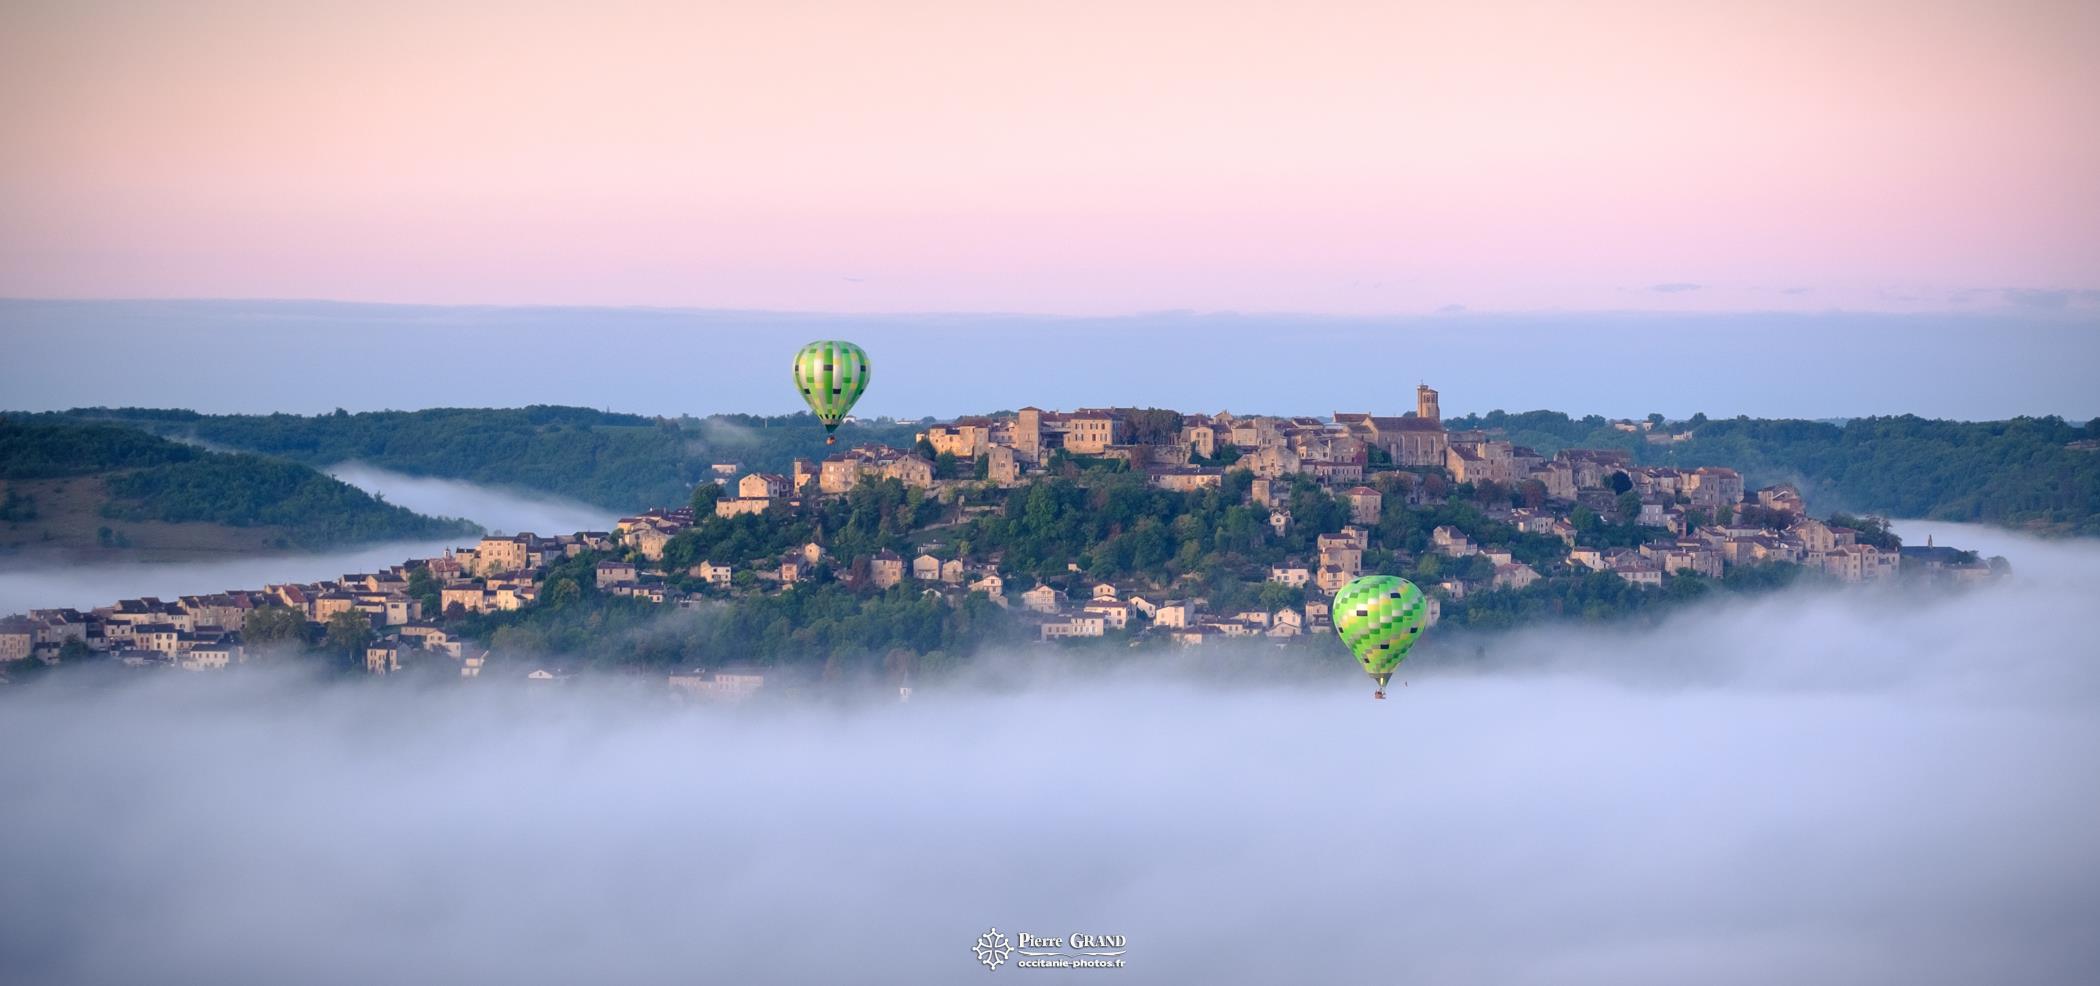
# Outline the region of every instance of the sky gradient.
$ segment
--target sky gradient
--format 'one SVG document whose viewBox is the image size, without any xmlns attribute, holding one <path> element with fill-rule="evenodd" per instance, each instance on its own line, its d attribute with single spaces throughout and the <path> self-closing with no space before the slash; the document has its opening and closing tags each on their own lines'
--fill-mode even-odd
<svg viewBox="0 0 2100 986">
<path fill-rule="evenodd" d="M 1560 310 L 1985 312 L 2036 308 L 2100 312 L 2100 131 L 2087 120 L 2100 85 L 2100 4 L 2070 3 L 1251 4 L 1206 3 L 847 3 L 511 5 L 12 2 L 0 14 L 0 297 L 312 298 L 419 303 L 600 304 L 873 312 L 966 311 L 1107 314 L 1173 309 L 1350 314 Z"/>
<path fill-rule="evenodd" d="M 1015 408 L 1153 405 L 1186 411 L 1324 415 L 1337 410 L 1397 414 L 1413 409 L 1417 381 L 1440 388 L 1445 414 L 1546 409 L 1582 414 L 1825 418 L 1904 413 L 1975 420 L 2055 414 L 2080 422 L 2100 416 L 2100 335 L 2090 323 L 2045 310 L 2001 315 L 1834 313 L 1464 313 L 1385 317 L 1180 313 L 1116 317 L 826 314 L 675 309 L 369 305 L 330 302 L 0 301 L 0 322 L 11 344 L 0 364 L 0 411 L 131 405 L 263 413 L 559 403 L 652 414 L 794 413 L 806 410 L 788 374 L 793 353 L 808 339 L 850 337 L 872 354 L 874 381 L 854 412 L 870 416 L 951 416 Z"/>
</svg>

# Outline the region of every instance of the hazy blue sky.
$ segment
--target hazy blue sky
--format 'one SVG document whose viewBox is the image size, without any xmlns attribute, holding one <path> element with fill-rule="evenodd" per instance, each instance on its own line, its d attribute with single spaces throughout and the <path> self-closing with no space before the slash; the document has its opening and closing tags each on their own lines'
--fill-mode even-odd
<svg viewBox="0 0 2100 986">
<path fill-rule="evenodd" d="M 1168 313 L 1112 318 L 993 315 L 846 315 L 635 309 L 388 306 L 316 302 L 0 302 L 0 325 L 10 357 L 0 364 L 0 409 L 49 409 L 88 405 L 173 406 L 251 412 L 565 403 L 657 414 L 796 411 L 802 406 L 787 381 L 791 353 L 810 338 L 842 336 L 864 343 L 874 359 L 874 383 L 858 410 L 869 415 L 950 415 L 1022 406 L 1159 405 L 1189 410 L 1324 414 L 1337 409 L 1397 412 L 1409 407 L 1418 380 L 1440 388 L 1446 413 L 1551 408 L 1577 413 L 1831 417 L 1903 412 L 1972 419 L 2055 413 L 2079 420 L 2100 414 L 2100 326 L 2091 317 L 2037 307 L 2032 315 L 1740 314 L 1449 314 L 1404 318 Z"/>
</svg>

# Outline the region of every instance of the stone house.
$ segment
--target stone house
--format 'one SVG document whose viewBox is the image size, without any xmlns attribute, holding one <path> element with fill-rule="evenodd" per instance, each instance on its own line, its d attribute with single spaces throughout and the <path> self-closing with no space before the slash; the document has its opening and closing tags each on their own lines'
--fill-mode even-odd
<svg viewBox="0 0 2100 986">
<path fill-rule="evenodd" d="M 912 578 L 921 581 L 938 581 L 940 577 L 941 560 L 930 554 L 923 553 L 912 560 Z"/>
<path fill-rule="evenodd" d="M 1131 615 L 1131 608 L 1129 604 L 1118 601 L 1097 599 L 1086 604 L 1081 611 L 1084 615 L 1101 618 L 1109 629 L 1121 630 L 1128 627 Z"/>
<path fill-rule="evenodd" d="M 1040 627 L 1041 639 L 1045 640 L 1078 637 L 1102 637 L 1106 629 L 1106 622 L 1101 615 L 1081 613 L 1067 617 L 1044 621 Z"/>
<path fill-rule="evenodd" d="M 632 531 L 622 539 L 634 548 L 646 559 L 652 561 L 661 561 L 666 546 L 672 538 L 671 534 L 653 527 L 643 527 Z"/>
<path fill-rule="evenodd" d="M 733 565 L 720 565 L 704 560 L 688 569 L 688 574 L 714 587 L 730 587 L 733 579 Z"/>
<path fill-rule="evenodd" d="M 370 674 L 381 675 L 399 671 L 401 667 L 399 660 L 400 648 L 398 640 L 388 639 L 375 642 L 367 647 L 365 654 L 366 671 Z"/>
<path fill-rule="evenodd" d="M 1491 587 L 1496 588 L 1522 589 L 1541 579 L 1540 574 L 1530 566 L 1522 563 L 1510 562 L 1496 565 Z"/>
<path fill-rule="evenodd" d="M 879 589 L 887 589 L 901 583 L 904 577 L 904 563 L 901 557 L 889 549 L 882 549 L 869 561 L 869 578 L 872 585 Z"/>
<path fill-rule="evenodd" d="M 1059 611 L 1063 594 L 1046 584 L 1040 584 L 1022 594 L 1021 598 L 1023 607 L 1030 611 L 1048 614 L 1053 614 Z"/>
<path fill-rule="evenodd" d="M 1806 512 L 1805 502 L 1796 488 L 1783 484 L 1763 488 L 1757 491 L 1758 503 L 1766 509 L 1798 516 L 1804 516 Z"/>
<path fill-rule="evenodd" d="M 9 617 L 0 621 L 0 661 L 14 661 L 26 659 L 30 656 L 35 643 L 36 631 L 30 621 L 21 617 Z"/>
<path fill-rule="evenodd" d="M 1007 446 L 992 446 L 986 453 L 986 477 L 987 481 L 1000 486 L 1010 486 L 1016 484 L 1020 477 L 1020 464 L 1014 449 Z"/>
<path fill-rule="evenodd" d="M 1382 495 L 1376 490 L 1367 486 L 1357 486 L 1347 490 L 1342 497 L 1349 504 L 1352 522 L 1364 524 L 1378 524 L 1382 517 Z"/>
<path fill-rule="evenodd" d="M 726 518 L 749 514 L 762 513 L 772 508 L 776 503 L 775 499 L 760 497 L 756 498 L 737 497 L 717 499 L 713 508 L 715 516 Z"/>
<path fill-rule="evenodd" d="M 1465 534 L 1454 527 L 1443 525 L 1435 528 L 1432 532 L 1431 541 L 1438 553 L 1451 557 L 1465 557 L 1478 553 L 1478 549 Z"/>
<path fill-rule="evenodd" d="M 1204 489 L 1215 489 L 1222 485 L 1223 471 L 1219 469 L 1193 466 L 1153 467 L 1147 470 L 1148 482 L 1154 486 L 1176 492 L 1193 492 Z"/>
<path fill-rule="evenodd" d="M 485 537 L 479 542 L 474 550 L 475 565 L 474 572 L 482 575 L 520 570 L 527 567 L 531 540 L 528 534 L 509 537 Z"/>
</svg>

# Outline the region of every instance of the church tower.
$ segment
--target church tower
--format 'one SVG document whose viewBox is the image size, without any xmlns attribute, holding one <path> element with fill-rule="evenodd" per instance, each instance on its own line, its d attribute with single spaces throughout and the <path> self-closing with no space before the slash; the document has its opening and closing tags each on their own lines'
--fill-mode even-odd
<svg viewBox="0 0 2100 986">
<path fill-rule="evenodd" d="M 1433 421 L 1441 421 L 1437 391 L 1425 385 L 1417 387 L 1417 417 Z"/>
</svg>

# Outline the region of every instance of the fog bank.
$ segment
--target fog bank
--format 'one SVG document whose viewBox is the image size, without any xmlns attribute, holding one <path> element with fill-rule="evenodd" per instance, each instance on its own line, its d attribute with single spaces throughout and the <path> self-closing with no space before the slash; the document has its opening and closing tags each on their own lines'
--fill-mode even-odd
<svg viewBox="0 0 2100 986">
<path fill-rule="evenodd" d="M 139 596 L 173 597 L 235 589 L 255 589 L 271 583 L 303 582 L 384 568 L 411 559 L 442 555 L 447 548 L 473 543 L 472 536 L 448 540 L 391 542 L 323 552 L 262 555 L 197 562 L 137 562 L 82 564 L 38 563 L 30 567 L 0 569 L 0 615 L 36 608 L 69 607 L 85 609 Z M 554 497 L 545 497 L 451 480 L 415 477 L 358 463 L 343 463 L 327 470 L 330 475 L 422 514 L 465 518 L 493 531 L 530 531 L 544 535 L 609 529 L 614 517 L 602 509 Z"/>
<path fill-rule="evenodd" d="M 292 675 L 158 676 L 111 688 L 48 681 L 0 695 L 0 873 L 0 978 L 26 982 L 998 982 L 1010 977 L 1097 977 L 1118 982 L 1696 983 L 2045 983 L 2082 981 L 2100 959 L 2100 794 L 2088 768 L 2100 749 L 2100 673 L 2086 612 L 2100 574 L 2090 543 L 2047 545 L 2064 576 L 1954 595 L 1930 591 L 1787 595 L 1689 611 L 1648 632 L 1613 628 L 1429 641 L 1384 704 L 1338 652 L 1329 674 L 1283 684 L 1152 670 L 1066 674 L 1037 688 L 923 687 L 912 703 L 690 710 L 591 688 L 537 694 L 492 681 L 469 689 L 316 682 Z M 1124 934 L 1127 969 L 1060 972 L 977 966 L 969 945 L 991 925 L 1011 935 Z M 987 663 L 1041 664 L 1035 649 Z"/>
<path fill-rule="evenodd" d="M 384 498 L 389 502 L 426 515 L 465 518 L 492 532 L 511 533 L 530 532 L 542 535 L 563 534 L 586 530 L 609 530 L 617 516 L 601 508 L 555 496 L 498 488 L 450 479 L 412 476 L 359 462 L 343 462 L 324 470 L 332 477 Z"/>
<path fill-rule="evenodd" d="M 198 562 L 135 562 L 86 564 L 38 563 L 35 567 L 0 569 L 0 615 L 36 608 L 68 607 L 86 609 L 127 598 L 155 596 L 165 599 L 187 594 L 202 594 L 234 589 L 257 589 L 268 583 L 303 582 L 378 569 L 413 558 L 442 555 L 445 548 L 473 542 L 471 537 L 440 541 L 387 542 L 350 549 L 313 553 L 260 555 Z"/>
</svg>

